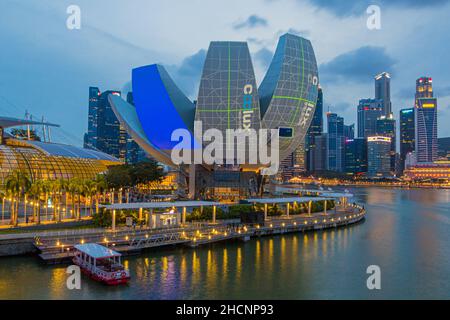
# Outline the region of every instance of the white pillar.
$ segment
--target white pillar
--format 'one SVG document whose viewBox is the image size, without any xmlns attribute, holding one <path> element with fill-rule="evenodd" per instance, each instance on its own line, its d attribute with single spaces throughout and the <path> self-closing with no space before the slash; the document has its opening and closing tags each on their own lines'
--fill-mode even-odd
<svg viewBox="0 0 450 320">
<path fill-rule="evenodd" d="M 214 223 L 216 223 L 216 207 L 214 204 L 213 208 L 213 212 L 212 221 Z"/>
<path fill-rule="evenodd" d="M 267 220 L 268 216 L 268 205 L 266 202 L 264 205 L 264 220 Z"/>
<path fill-rule="evenodd" d="M 153 225 L 153 209 L 152 207 L 149 211 L 148 226 L 151 228 L 155 227 Z"/>
<path fill-rule="evenodd" d="M 116 226 L 116 211 L 114 208 L 112 216 L 112 231 L 115 232 Z"/>
<path fill-rule="evenodd" d="M 143 212 L 143 208 L 141 208 L 143 207 L 139 208 L 139 220 L 141 221 L 142 220 Z"/>
<path fill-rule="evenodd" d="M 325 200 L 324 203 L 324 213 L 327 214 L 327 200 Z"/>
<path fill-rule="evenodd" d="M 186 224 L 186 207 L 183 207 L 182 210 L 182 223 L 183 225 Z"/>
<path fill-rule="evenodd" d="M 287 203 L 286 208 L 286 214 L 289 218 L 290 203 Z"/>
<path fill-rule="evenodd" d="M 311 216 L 312 203 L 311 199 L 308 204 L 308 215 Z"/>
</svg>

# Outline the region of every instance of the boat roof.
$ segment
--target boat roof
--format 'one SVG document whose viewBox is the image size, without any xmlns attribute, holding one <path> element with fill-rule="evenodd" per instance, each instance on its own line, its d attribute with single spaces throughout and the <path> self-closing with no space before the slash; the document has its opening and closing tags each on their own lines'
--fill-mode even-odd
<svg viewBox="0 0 450 320">
<path fill-rule="evenodd" d="M 98 244 L 94 243 L 86 243 L 88 244 L 84 244 L 74 245 L 75 249 L 86 254 L 87 255 L 92 257 L 96 259 L 108 258 L 109 257 L 121 256 L 121 254 L 113 250 Z"/>
</svg>

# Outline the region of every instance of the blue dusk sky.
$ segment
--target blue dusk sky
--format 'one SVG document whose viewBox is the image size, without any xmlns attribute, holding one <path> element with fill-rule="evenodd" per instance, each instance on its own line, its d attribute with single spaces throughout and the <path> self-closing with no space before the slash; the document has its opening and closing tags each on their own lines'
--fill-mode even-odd
<svg viewBox="0 0 450 320">
<path fill-rule="evenodd" d="M 88 86 L 97 86 L 103 91 L 109 89 L 130 90 L 131 68 L 154 63 L 163 64 L 180 87 L 191 99 L 196 98 L 201 69 L 209 42 L 216 40 L 247 41 L 253 58 L 257 81 L 261 81 L 270 61 L 280 35 L 289 32 L 301 35 L 311 40 L 318 60 L 320 81 L 324 91 L 324 107 L 345 117 L 346 124 L 356 123 L 356 108 L 359 99 L 374 97 L 373 76 L 382 71 L 390 71 L 393 109 L 397 119 L 399 109 L 413 106 L 415 79 L 424 75 L 433 77 L 435 95 L 438 99 L 438 136 L 450 136 L 450 126 L 445 123 L 450 117 L 450 0 L 380 0 L 376 1 L 306 0 L 229 0 L 225 1 L 183 0 L 69 0 L 1 0 L 0 23 L 0 115 L 22 117 L 26 109 L 36 117 L 44 116 L 48 121 L 61 124 L 62 128 L 53 131 L 55 140 L 80 145 L 87 126 L 88 102 Z M 70 30 L 66 27 L 67 7 L 73 4 L 81 8 L 81 30 Z M 372 3 L 381 8 L 381 30 L 369 30 L 366 26 L 368 15 L 365 10 Z"/>
</svg>

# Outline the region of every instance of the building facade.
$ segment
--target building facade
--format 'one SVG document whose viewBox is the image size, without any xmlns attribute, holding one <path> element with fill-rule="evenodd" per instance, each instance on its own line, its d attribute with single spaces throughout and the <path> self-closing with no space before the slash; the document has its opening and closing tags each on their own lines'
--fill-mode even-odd
<svg viewBox="0 0 450 320">
<path fill-rule="evenodd" d="M 108 99 L 109 95 L 121 96 L 120 91 L 106 91 L 102 93 L 97 88 L 91 87 L 89 90 L 89 107 L 88 130 L 87 136 L 85 140 L 85 147 L 103 152 L 119 159 L 124 162 L 126 158 L 127 134 L 125 130 L 121 125 L 114 112 Z"/>
<path fill-rule="evenodd" d="M 317 148 L 316 137 L 321 135 L 323 132 L 323 91 L 319 85 L 317 102 L 316 107 L 312 121 L 305 139 L 306 149 L 306 170 L 309 172 L 315 172 L 316 170 L 315 163 L 316 165 L 316 159 L 321 156 L 317 154 L 319 152 Z"/>
<path fill-rule="evenodd" d="M 339 172 L 342 172 L 344 167 L 344 147 L 345 143 L 344 128 L 344 119 L 335 113 L 327 113 L 327 119 L 328 141 L 328 170 Z"/>
<path fill-rule="evenodd" d="M 390 93 L 390 79 L 391 77 L 389 73 L 385 72 L 384 72 L 375 76 L 375 99 L 380 100 L 382 100 L 383 108 L 382 116 L 383 115 L 387 117 L 392 113 L 392 107 Z"/>
<path fill-rule="evenodd" d="M 450 163 L 446 162 L 444 163 L 422 163 L 411 166 L 405 169 L 404 174 L 404 178 L 408 180 L 443 180 L 448 183 L 450 180 Z"/>
<path fill-rule="evenodd" d="M 380 136 L 391 137 L 390 160 L 390 166 L 391 174 L 395 176 L 396 170 L 396 121 L 391 114 L 388 116 L 382 116 L 377 119 L 376 126 L 376 134 Z"/>
<path fill-rule="evenodd" d="M 365 138 L 371 136 L 376 135 L 376 123 L 377 119 L 383 115 L 383 100 L 375 99 L 360 99 L 357 109 L 357 121 L 358 137 Z"/>
<path fill-rule="evenodd" d="M 437 99 L 433 98 L 432 79 L 428 77 L 422 77 L 416 80 L 415 110 L 414 114 L 415 118 L 415 149 L 417 160 L 417 162 L 434 162 L 437 158 L 438 147 L 437 136 Z"/>
<path fill-rule="evenodd" d="M 399 119 L 400 123 L 400 172 L 402 173 L 405 168 L 405 164 L 406 156 L 409 152 L 413 152 L 415 148 L 415 127 L 414 108 L 406 108 L 400 110 L 400 115 Z"/>
<path fill-rule="evenodd" d="M 346 139 L 345 148 L 345 173 L 350 174 L 348 175 L 362 176 L 366 174 L 368 165 L 367 154 L 367 138 L 355 138 L 353 139 Z"/>
<path fill-rule="evenodd" d="M 367 176 L 370 178 L 384 178 L 391 177 L 390 164 L 391 137 L 375 136 L 371 136 L 367 138 L 367 153 L 368 165 Z"/>
</svg>

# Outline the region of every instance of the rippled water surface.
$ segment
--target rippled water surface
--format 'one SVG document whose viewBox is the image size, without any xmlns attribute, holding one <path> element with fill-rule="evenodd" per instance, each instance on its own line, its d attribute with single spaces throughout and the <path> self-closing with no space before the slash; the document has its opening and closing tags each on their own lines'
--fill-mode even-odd
<svg viewBox="0 0 450 320">
<path fill-rule="evenodd" d="M 82 277 L 82 290 L 68 290 L 65 284 L 67 277 L 64 266 L 49 266 L 41 264 L 36 257 L 0 258 L 0 298 L 39 299 L 268 299 L 306 299 L 429 298 L 450 298 L 450 190 L 413 190 L 373 188 L 352 188 L 356 201 L 365 205 L 368 215 L 364 222 L 350 227 L 306 234 L 295 234 L 257 239 L 246 242 L 231 242 L 193 249 L 181 248 L 147 251 L 144 255 L 126 258 L 125 263 L 132 273 L 132 280 L 128 286 L 107 287 Z M 369 291 L 366 286 L 366 267 L 373 264 L 380 266 L 382 274 L 381 290 Z"/>
</svg>

